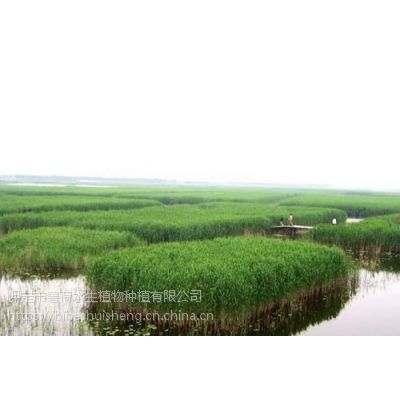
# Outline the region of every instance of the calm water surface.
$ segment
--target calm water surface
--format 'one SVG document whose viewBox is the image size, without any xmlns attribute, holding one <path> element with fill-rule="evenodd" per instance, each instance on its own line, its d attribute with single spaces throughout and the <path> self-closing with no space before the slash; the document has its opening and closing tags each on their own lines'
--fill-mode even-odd
<svg viewBox="0 0 400 400">
<path fill-rule="evenodd" d="M 391 272 L 381 271 L 375 272 L 361 269 L 359 273 L 359 283 L 358 288 L 355 293 L 348 302 L 344 304 L 343 308 L 336 318 L 326 320 L 314 325 L 310 326 L 301 333 L 303 335 L 400 335 L 400 274 Z"/>
</svg>

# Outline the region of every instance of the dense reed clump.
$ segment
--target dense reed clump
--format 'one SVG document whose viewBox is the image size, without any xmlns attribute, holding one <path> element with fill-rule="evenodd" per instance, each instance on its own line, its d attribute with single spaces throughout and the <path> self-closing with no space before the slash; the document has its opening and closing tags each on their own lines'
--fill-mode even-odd
<svg viewBox="0 0 400 400">
<path fill-rule="evenodd" d="M 138 199 L 108 198 L 89 196 L 29 196 L 7 195 L 3 194 L 0 198 L 0 215 L 15 213 L 36 212 L 73 210 L 78 211 L 122 209 L 135 209 L 153 206 L 158 206 L 162 203 L 156 200 Z"/>
<path fill-rule="evenodd" d="M 288 207 L 281 208 L 275 206 L 251 203 L 207 203 L 200 205 L 181 205 L 143 208 L 139 210 L 125 211 L 118 211 L 112 210 L 105 212 L 96 211 L 80 212 L 57 212 L 14 214 L 6 215 L 0 218 L 0 230 L 6 233 L 15 230 L 45 226 L 70 226 L 97 229 L 128 231 L 149 242 L 174 241 L 185 240 L 204 239 L 241 234 L 248 232 L 253 233 L 268 232 L 273 224 L 277 224 L 280 218 L 292 213 L 295 218 L 295 223 L 310 224 L 329 222 L 332 218 L 345 219 L 346 215 L 343 211 L 332 209 L 304 208 Z"/>
<path fill-rule="evenodd" d="M 182 187 L 178 188 L 168 187 L 110 187 L 106 188 L 60 187 L 30 187 L 0 186 L 0 194 L 17 196 L 21 197 L 28 196 L 33 196 L 56 197 L 54 196 L 71 197 L 78 196 L 82 197 L 115 198 L 138 199 L 150 199 L 159 201 L 164 204 L 195 204 L 204 202 L 219 201 L 248 202 L 267 203 L 274 203 L 298 193 L 288 189 L 261 189 L 249 188 L 245 189 L 227 188 L 198 188 Z"/>
<path fill-rule="evenodd" d="M 40 228 L 29 230 L 22 230 L 0 238 L 0 267 L 11 270 L 25 269 L 31 271 L 35 271 L 56 268 L 65 268 L 74 269 L 86 266 L 89 255 L 97 255 L 113 249 L 135 245 L 141 242 L 135 236 L 129 233 L 110 231 L 105 231 L 87 230 L 79 228 L 63 227 L 58 227 L 54 228 Z"/>
<path fill-rule="evenodd" d="M 116 194 L 116 197 L 125 198 L 138 198 L 155 199 L 166 205 L 183 204 L 196 204 L 212 202 L 226 202 L 249 203 L 272 204 L 294 195 L 290 190 L 277 189 L 261 190 L 250 189 L 244 190 L 227 189 L 225 190 L 206 190 L 202 189 L 192 190 L 185 189 L 165 190 L 154 190 L 141 192 L 137 191 L 127 191 Z"/>
<path fill-rule="evenodd" d="M 202 290 L 202 301 L 200 305 L 203 311 L 208 311 L 231 308 L 237 310 L 251 306 L 278 300 L 299 290 L 322 284 L 345 273 L 350 269 L 350 265 L 344 253 L 339 248 L 331 248 L 320 245 L 296 241 L 284 241 L 259 237 L 238 237 L 234 238 L 222 238 L 206 241 L 200 241 L 160 244 L 118 251 L 92 259 L 86 271 L 88 281 L 91 287 L 104 290 L 129 291 L 147 290 L 160 292 L 171 290 L 188 293 L 192 290 Z M 157 304 L 162 308 L 163 306 L 171 308 L 171 304 Z M 174 307 L 183 307 L 183 304 L 175 304 Z"/>
<path fill-rule="evenodd" d="M 371 194 L 371 193 L 362 195 L 353 193 L 347 193 L 340 194 L 333 192 L 334 193 L 316 194 L 305 194 L 288 198 L 281 201 L 281 205 L 300 206 L 332 207 L 344 210 L 350 217 L 364 217 L 391 214 L 398 212 L 400 212 L 400 195 Z"/>
<path fill-rule="evenodd" d="M 389 215 L 389 216 L 369 218 L 359 223 L 342 225 L 341 226 L 323 225 L 319 226 L 309 234 L 314 240 L 323 243 L 334 244 L 342 246 L 346 248 L 359 249 L 379 249 L 385 251 L 400 252 L 400 228 L 399 217 L 395 215 Z"/>
</svg>

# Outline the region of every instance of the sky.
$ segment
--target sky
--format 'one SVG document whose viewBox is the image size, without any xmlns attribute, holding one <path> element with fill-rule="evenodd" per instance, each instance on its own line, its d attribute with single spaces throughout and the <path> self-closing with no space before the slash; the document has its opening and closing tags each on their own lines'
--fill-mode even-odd
<svg viewBox="0 0 400 400">
<path fill-rule="evenodd" d="M 65 2 L 23 1 L 0 2 L 0 175 L 20 174 L 171 179 L 219 182 L 231 181 L 294 184 L 326 184 L 338 187 L 400 189 L 398 169 L 400 135 L 400 7 L 396 1 L 250 1 L 133 1 L 71 0 Z"/>
</svg>

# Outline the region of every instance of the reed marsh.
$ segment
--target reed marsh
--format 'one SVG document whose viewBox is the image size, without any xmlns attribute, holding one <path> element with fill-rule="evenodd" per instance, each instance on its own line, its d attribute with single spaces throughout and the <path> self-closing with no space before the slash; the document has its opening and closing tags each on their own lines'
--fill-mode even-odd
<svg viewBox="0 0 400 400">
<path fill-rule="evenodd" d="M 297 241 L 282 241 L 278 239 L 267 239 L 260 237 L 235 237 L 201 241 L 158 244 L 117 251 L 90 260 L 86 273 L 89 285 L 97 289 L 127 291 L 135 291 L 144 290 L 161 292 L 171 290 L 188 292 L 199 289 L 202 293 L 201 308 L 209 311 L 222 308 L 238 310 L 250 306 L 276 301 L 307 287 L 321 284 L 347 273 L 351 268 L 350 262 L 341 249 Z M 158 304 L 158 306 L 171 307 L 171 304 Z"/>
<path fill-rule="evenodd" d="M 35 271 L 41 271 L 51 269 L 78 269 L 86 266 L 88 261 L 88 256 L 101 254 L 117 248 L 133 246 L 140 243 L 139 239 L 133 235 L 125 232 L 87 230 L 80 228 L 64 227 L 44 228 L 40 228 L 15 232 L 0 238 L 0 268 L 10 271 L 20 270 Z"/>
<path fill-rule="evenodd" d="M 147 207 L 135 210 L 126 210 L 92 211 L 82 212 L 64 211 L 60 212 L 56 211 L 37 213 L 22 213 L 10 214 L 0 217 L 0 231 L 7 233 L 15 230 L 28 229 L 44 226 L 71 226 L 92 229 L 126 231 L 133 233 L 148 242 L 178 241 L 185 240 L 208 239 L 223 236 L 231 236 L 246 233 L 268 233 L 272 225 L 278 223 L 281 218 L 293 213 L 296 223 L 310 225 L 329 222 L 334 217 L 342 221 L 346 219 L 346 213 L 340 210 L 332 209 L 297 207 L 283 207 L 253 203 L 232 203 L 216 202 L 197 205 L 179 205 L 155 207 Z"/>
<path fill-rule="evenodd" d="M 400 229 L 399 214 L 380 217 L 374 217 L 368 218 L 357 224 L 344 224 L 339 226 L 325 225 L 320 225 L 309 234 L 312 240 L 323 243 L 338 245 L 342 247 L 358 250 L 379 251 L 400 252 Z"/>
</svg>

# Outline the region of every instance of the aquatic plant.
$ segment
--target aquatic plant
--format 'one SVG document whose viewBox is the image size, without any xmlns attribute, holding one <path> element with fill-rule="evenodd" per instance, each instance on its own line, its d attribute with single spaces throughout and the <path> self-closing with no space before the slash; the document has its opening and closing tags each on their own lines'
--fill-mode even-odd
<svg viewBox="0 0 400 400">
<path fill-rule="evenodd" d="M 344 210 L 350 217 L 364 217 L 391 214 L 398 212 L 400 212 L 400 195 L 378 194 L 374 194 L 370 193 L 362 195 L 354 193 L 344 193 L 340 194 L 333 192 L 326 192 L 322 194 L 304 194 L 297 196 L 293 196 L 287 199 L 283 199 L 280 204 L 290 206 L 305 206 L 328 207 L 332 207 Z"/>
<path fill-rule="evenodd" d="M 0 185 L 0 194 L 17 196 L 21 197 L 28 196 L 36 196 L 53 197 L 57 196 L 70 197 L 80 196 L 84 197 L 88 196 L 102 198 L 148 199 L 159 201 L 165 204 L 192 204 L 215 201 L 251 202 L 268 203 L 275 203 L 285 198 L 298 194 L 300 192 L 287 189 L 273 189 L 275 188 L 261 189 L 250 188 L 242 189 L 230 188 L 228 187 L 223 189 L 219 188 L 165 187 L 111 187 L 107 188 L 95 187 L 88 188 L 80 187 L 34 187 L 10 186 Z"/>
<path fill-rule="evenodd" d="M 15 230 L 45 226 L 70 226 L 97 229 L 128 231 L 149 242 L 172 241 L 202 239 L 208 239 L 216 237 L 242 234 L 246 232 L 255 233 L 268 232 L 273 224 L 277 224 L 280 218 L 293 212 L 295 223 L 312 225 L 330 221 L 334 217 L 344 221 L 346 213 L 340 210 L 315 208 L 281 207 L 252 203 L 223 203 L 207 203 L 199 205 L 181 205 L 143 208 L 138 210 L 121 211 L 112 210 L 104 212 L 100 211 L 74 212 L 70 211 L 39 213 L 10 214 L 0 217 L 0 230 L 6 233 Z"/>
<path fill-rule="evenodd" d="M 340 249 L 298 241 L 284 241 L 259 237 L 238 237 L 199 241 L 159 244 L 147 246 L 140 246 L 127 250 L 114 251 L 104 256 L 100 256 L 90 260 L 86 273 L 87 279 L 91 287 L 106 290 L 129 291 L 153 291 L 162 292 L 170 290 L 188 293 L 192 290 L 200 290 L 202 294 L 201 309 L 207 311 L 223 308 L 238 310 L 250 306 L 278 300 L 299 290 L 321 284 L 346 273 L 351 267 L 345 255 Z M 167 303 L 156 303 L 154 307 L 172 307 Z M 176 308 L 185 304 L 172 304 Z"/>
<path fill-rule="evenodd" d="M 10 270 L 23 269 L 30 271 L 58 268 L 65 268 L 74 269 L 86 266 L 89 255 L 97 255 L 118 248 L 132 246 L 141 242 L 133 235 L 126 232 L 106 231 L 86 230 L 81 228 L 61 227 L 53 228 L 40 228 L 15 232 L 0 238 L 0 267 Z"/>
<path fill-rule="evenodd" d="M 390 216 L 368 218 L 359 223 L 353 224 L 344 224 L 339 226 L 325 225 L 320 225 L 309 234 L 312 239 L 319 242 L 339 245 L 346 248 L 391 251 L 400 252 L 400 224 L 398 221 L 398 215 L 388 215 Z"/>
<path fill-rule="evenodd" d="M 138 199 L 106 198 L 89 196 L 28 196 L 6 195 L 3 194 L 0 198 L 0 215 L 13 213 L 40 212 L 60 210 L 73 210 L 77 211 L 122 209 L 135 209 L 152 206 L 158 206 L 162 203 L 156 200 Z"/>
</svg>

